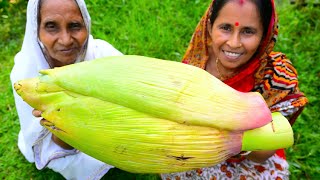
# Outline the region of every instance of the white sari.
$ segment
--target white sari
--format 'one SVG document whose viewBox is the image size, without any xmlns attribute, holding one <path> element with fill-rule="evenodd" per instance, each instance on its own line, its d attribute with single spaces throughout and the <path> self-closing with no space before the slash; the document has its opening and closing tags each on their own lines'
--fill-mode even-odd
<svg viewBox="0 0 320 180">
<path fill-rule="evenodd" d="M 40 118 L 37 118 L 32 115 L 33 108 L 24 102 L 14 91 L 14 96 L 21 127 L 18 139 L 18 147 L 22 153 L 29 162 L 35 162 L 36 166 L 40 170 L 47 167 L 61 174 L 67 179 L 100 179 L 112 166 L 108 165 L 85 154 L 75 149 L 71 150 L 66 150 L 55 144 L 51 139 L 52 134 L 48 130 L 41 126 L 39 122 Z M 12 84 L 19 80 L 38 76 L 39 70 L 50 68 L 43 53 L 44 49 L 41 48 L 41 43 L 38 38 L 37 33 L 38 25 L 37 21 L 39 0 L 29 0 L 27 10 L 27 18 L 26 29 L 22 47 L 20 52 L 15 55 L 14 63 L 15 63 L 10 76 Z M 77 60 L 76 63 L 82 61 L 91 60 L 102 57 L 109 56 L 122 55 L 122 53 L 117 50 L 111 45 L 103 40 L 95 39 L 90 35 L 89 35 L 85 46 L 82 53 Z M 87 29 L 89 34 L 91 21 L 84 0 L 76 0 L 79 7 Z"/>
</svg>

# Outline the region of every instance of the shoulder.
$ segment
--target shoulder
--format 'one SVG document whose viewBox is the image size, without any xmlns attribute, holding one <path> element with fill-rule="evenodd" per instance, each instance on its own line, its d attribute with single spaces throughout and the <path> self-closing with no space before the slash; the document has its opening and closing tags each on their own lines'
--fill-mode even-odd
<svg viewBox="0 0 320 180">
<path fill-rule="evenodd" d="M 104 40 L 100 39 L 93 39 L 93 41 L 94 45 L 98 48 L 102 48 L 115 49 L 110 43 Z"/>
<path fill-rule="evenodd" d="M 112 45 L 106 41 L 105 40 L 97 39 L 93 39 L 93 45 L 96 51 L 104 52 L 105 54 L 116 55 L 121 55 L 123 54 Z"/>
<path fill-rule="evenodd" d="M 273 75 L 271 81 L 272 79 L 273 84 L 277 84 L 280 88 L 290 89 L 291 91 L 297 87 L 298 83 L 298 75 L 297 71 L 290 60 L 288 59 L 284 53 L 278 52 L 271 52 L 270 55 L 270 62 L 267 64 L 270 64 L 272 68 L 271 67 Z"/>
<path fill-rule="evenodd" d="M 290 119 L 290 123 L 293 123 L 298 114 L 299 114 L 308 101 L 304 94 L 300 90 L 298 86 L 298 76 L 297 71 L 291 62 L 284 53 L 278 52 L 271 52 L 266 59 L 262 60 L 259 78 L 261 77 L 261 81 L 255 85 L 255 90 L 261 93 L 269 107 L 272 112 L 278 111 Z"/>
<path fill-rule="evenodd" d="M 275 73 L 282 74 L 286 75 L 290 77 L 296 77 L 297 75 L 297 71 L 290 60 L 287 57 L 284 53 L 278 52 L 271 52 L 269 55 L 269 62 L 268 64 L 272 66 L 275 72 Z"/>
<path fill-rule="evenodd" d="M 106 41 L 99 39 L 94 39 L 93 40 L 92 35 L 89 39 L 88 47 L 86 57 L 86 59 L 94 59 L 109 56 L 117 56 L 122 55 L 122 53 L 109 43 Z"/>
<path fill-rule="evenodd" d="M 14 64 L 10 73 L 10 79 L 12 84 L 19 80 L 25 79 L 28 78 L 35 77 L 38 75 L 38 71 L 37 66 L 34 61 L 30 60 L 29 57 L 24 53 L 20 52 L 16 54 L 14 58 Z"/>
<path fill-rule="evenodd" d="M 261 77 L 262 78 L 259 84 L 257 84 L 256 88 L 260 89 L 261 88 L 265 90 L 263 91 L 278 91 L 278 90 L 282 91 L 284 90 L 288 92 L 294 92 L 295 90 L 298 86 L 298 75 L 296 70 L 291 61 L 287 58 L 285 54 L 280 52 L 271 52 L 268 56 L 268 57 L 262 69 L 260 69 Z"/>
</svg>

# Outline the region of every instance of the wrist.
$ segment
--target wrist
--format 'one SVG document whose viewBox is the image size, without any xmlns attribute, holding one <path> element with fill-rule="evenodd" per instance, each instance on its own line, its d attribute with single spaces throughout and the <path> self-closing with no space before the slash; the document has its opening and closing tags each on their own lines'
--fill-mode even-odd
<svg viewBox="0 0 320 180">
<path fill-rule="evenodd" d="M 53 142 L 62 148 L 68 150 L 74 149 L 74 148 L 60 139 L 53 134 L 52 133 L 52 137 L 51 138 Z"/>
<path fill-rule="evenodd" d="M 251 153 L 250 153 L 246 156 L 244 156 L 248 159 L 257 163 L 262 163 L 266 161 L 268 159 L 275 154 L 275 151 L 273 150 L 267 150 L 262 151 L 254 151 Z"/>
</svg>

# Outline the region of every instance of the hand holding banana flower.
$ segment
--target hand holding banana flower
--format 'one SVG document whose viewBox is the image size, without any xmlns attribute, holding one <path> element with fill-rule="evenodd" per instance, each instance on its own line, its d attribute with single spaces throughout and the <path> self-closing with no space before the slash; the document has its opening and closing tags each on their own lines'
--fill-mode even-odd
<svg viewBox="0 0 320 180">
<path fill-rule="evenodd" d="M 184 171 L 196 168 L 212 166 L 229 158 L 243 151 L 262 150 L 272 150 L 289 147 L 293 144 L 293 135 L 291 127 L 287 120 L 279 113 L 270 113 L 269 109 L 261 95 L 254 92 L 244 93 L 237 91 L 226 85 L 207 72 L 199 68 L 181 63 L 139 56 L 126 55 L 99 59 L 48 70 L 42 70 L 40 77 L 18 81 L 14 87 L 18 94 L 32 107 L 42 111 L 43 125 L 58 137 L 72 146 L 95 158 L 129 172 L 144 173 L 164 173 Z"/>
</svg>

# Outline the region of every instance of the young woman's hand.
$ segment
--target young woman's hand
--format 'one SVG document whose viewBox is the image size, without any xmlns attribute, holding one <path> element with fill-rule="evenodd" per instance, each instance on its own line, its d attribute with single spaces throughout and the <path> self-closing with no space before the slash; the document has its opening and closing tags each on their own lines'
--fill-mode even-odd
<svg viewBox="0 0 320 180">
<path fill-rule="evenodd" d="M 264 150 L 266 151 L 253 151 L 246 156 L 246 158 L 250 160 L 258 163 L 262 163 L 266 161 L 269 158 L 274 155 L 276 151 L 274 150 L 268 150 L 270 151 Z"/>
<path fill-rule="evenodd" d="M 52 133 L 52 138 L 51 138 L 53 141 L 54 142 L 61 147 L 61 148 L 71 150 L 69 149 L 74 149 L 74 148 L 60 139 L 53 134 Z M 42 112 L 38 110 L 34 109 L 32 112 L 33 116 L 37 117 L 41 117 Z M 45 119 L 41 119 L 41 121 L 45 121 Z"/>
</svg>

